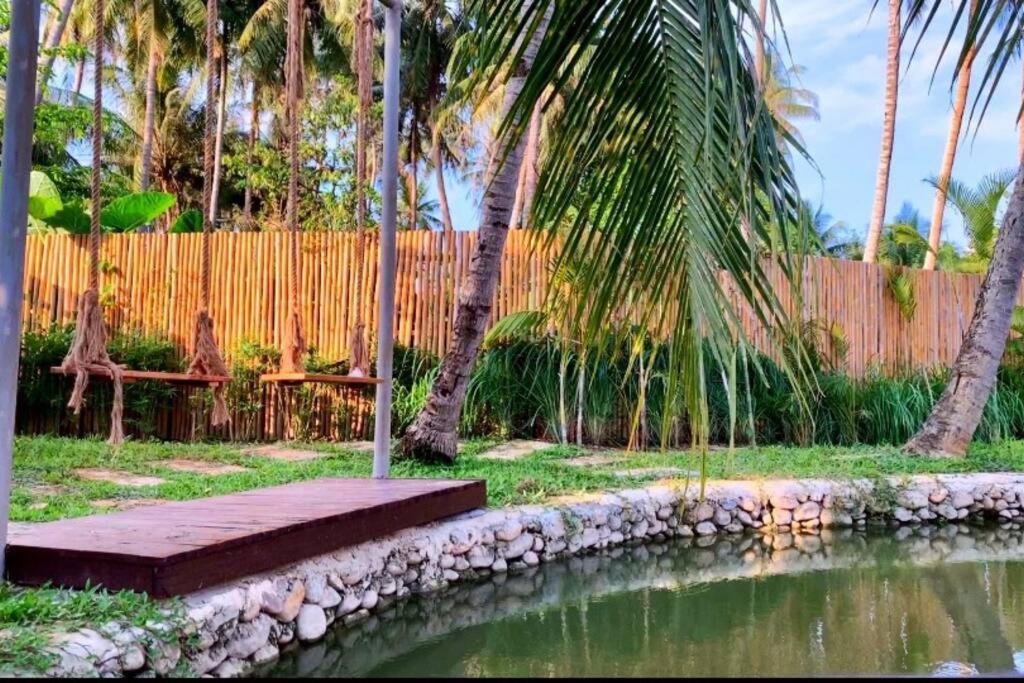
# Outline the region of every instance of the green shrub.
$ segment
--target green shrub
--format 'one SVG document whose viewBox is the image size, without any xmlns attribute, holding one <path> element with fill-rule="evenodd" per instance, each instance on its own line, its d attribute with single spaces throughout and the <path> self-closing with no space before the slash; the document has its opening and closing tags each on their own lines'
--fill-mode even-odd
<svg viewBox="0 0 1024 683">
<path fill-rule="evenodd" d="M 55 325 L 45 330 L 26 332 L 23 336 L 19 370 L 18 407 L 20 420 L 50 417 L 57 432 L 73 428 L 76 419 L 65 407 L 70 391 L 70 379 L 50 373 L 50 367 L 60 365 L 70 347 L 75 332 L 72 325 Z M 108 348 L 112 361 L 134 369 L 173 372 L 182 370 L 182 362 L 171 342 L 161 337 L 131 331 L 115 335 L 109 340 Z M 137 382 L 124 392 L 124 422 L 129 431 L 144 437 L 153 436 L 157 429 L 157 415 L 174 400 L 176 388 L 161 382 Z M 108 413 L 112 396 L 109 383 L 98 381 L 90 383 L 87 401 L 100 415 Z"/>
</svg>

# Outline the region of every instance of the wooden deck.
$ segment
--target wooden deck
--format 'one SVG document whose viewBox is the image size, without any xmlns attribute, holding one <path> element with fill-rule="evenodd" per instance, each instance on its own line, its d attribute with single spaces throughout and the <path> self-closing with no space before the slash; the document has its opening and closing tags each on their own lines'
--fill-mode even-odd
<svg viewBox="0 0 1024 683">
<path fill-rule="evenodd" d="M 83 587 L 87 582 L 114 590 L 131 589 L 159 597 L 178 595 L 287 564 L 483 506 L 487 496 L 483 480 L 395 479 L 322 479 L 203 499 L 158 505 L 121 512 L 13 528 L 7 548 L 7 578 L 13 582 L 36 585 L 48 582 L 69 587 Z"/>
</svg>

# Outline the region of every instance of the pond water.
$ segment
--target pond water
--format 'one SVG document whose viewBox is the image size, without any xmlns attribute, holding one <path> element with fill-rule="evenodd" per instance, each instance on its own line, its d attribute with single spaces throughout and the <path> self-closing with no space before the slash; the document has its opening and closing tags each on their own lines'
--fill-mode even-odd
<svg viewBox="0 0 1024 683">
<path fill-rule="evenodd" d="M 821 536 L 746 537 L 728 540 L 679 540 L 551 563 L 524 573 L 451 588 L 440 595 L 404 601 L 354 627 L 337 629 L 316 645 L 292 649 L 262 676 L 721 676 L 845 674 L 1014 674 L 1024 670 L 1024 531 L 952 525 L 940 528 L 875 532 L 823 532 Z"/>
</svg>

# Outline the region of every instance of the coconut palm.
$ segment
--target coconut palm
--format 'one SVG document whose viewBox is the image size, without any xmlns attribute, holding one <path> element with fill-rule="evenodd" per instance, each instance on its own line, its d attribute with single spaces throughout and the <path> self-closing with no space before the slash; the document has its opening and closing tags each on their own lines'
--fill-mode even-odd
<svg viewBox="0 0 1024 683">
<path fill-rule="evenodd" d="M 741 24 L 756 17 L 751 0 L 711 0 L 664 3 L 624 0 L 567 3 L 544 0 L 471 1 L 467 9 L 472 21 L 471 48 L 457 54 L 453 71 L 473 73 L 483 85 L 505 84 L 505 95 L 483 203 L 483 215 L 467 284 L 457 309 L 453 337 L 424 408 L 402 439 L 404 453 L 424 458 L 450 460 L 455 456 L 457 423 L 469 376 L 489 319 L 530 117 L 539 101 L 544 106 L 560 97 L 563 110 L 552 122 L 532 214 L 538 227 L 564 229 L 559 259 L 582 259 L 588 267 L 576 283 L 589 305 L 580 314 L 584 339 L 624 312 L 647 324 L 665 323 L 670 329 L 668 389 L 690 418 L 695 444 L 707 445 L 708 414 L 703 383 L 703 344 L 724 364 L 734 350 L 737 318 L 716 274 L 721 270 L 732 276 L 734 294 L 743 298 L 767 326 L 781 332 L 792 327 L 753 250 L 770 239 L 770 227 L 796 218 L 798 203 L 792 172 L 777 143 L 775 125 L 761 102 Z M 801 351 L 783 363 L 799 388 Z M 774 257 L 789 274 L 795 266 L 785 247 Z M 460 68 L 461 59 L 473 59 L 472 69 Z M 739 216 L 746 220 L 751 239 L 744 234 Z"/>
<path fill-rule="evenodd" d="M 40 72 L 40 82 L 36 89 L 36 105 L 41 103 L 44 95 L 46 83 L 52 73 L 58 50 L 61 43 L 70 18 L 74 0 L 62 0 L 61 5 L 54 17 L 54 22 L 46 41 L 46 48 L 44 52 L 46 59 L 45 63 Z"/>
<path fill-rule="evenodd" d="M 797 120 L 819 120 L 818 99 L 816 93 L 793 84 L 804 73 L 805 68 L 799 65 L 786 66 L 781 60 L 769 57 L 767 62 L 763 85 L 763 95 L 767 109 L 771 114 L 779 130 L 779 145 L 784 149 L 787 139 L 795 140 L 802 148 L 804 143 L 797 127 Z"/>
<path fill-rule="evenodd" d="M 991 259 L 998 231 L 998 211 L 1001 201 L 1017 176 L 1016 169 L 1007 169 L 984 176 L 975 187 L 970 187 L 958 180 L 952 178 L 947 185 L 947 202 L 955 208 L 962 218 L 970 250 L 969 255 L 962 261 L 960 270 L 983 272 Z M 938 179 L 932 177 L 927 181 L 938 188 Z"/>
<path fill-rule="evenodd" d="M 940 246 L 946 200 L 947 189 L 952 173 L 967 102 L 971 79 L 973 64 L 977 54 L 977 48 L 972 46 L 967 49 L 957 68 L 956 85 L 948 134 L 937 182 L 929 236 L 930 251 L 926 253 L 923 268 L 927 270 L 934 270 L 936 263 L 936 255 Z M 970 22 L 977 12 L 979 0 L 969 0 L 968 21 Z"/>
<path fill-rule="evenodd" d="M 900 41 L 902 0 L 888 0 L 888 29 L 885 94 L 881 144 L 872 211 L 864 248 L 863 259 L 866 263 L 875 261 L 882 232 L 886 208 L 894 138 L 897 107 L 900 58 Z"/>
<path fill-rule="evenodd" d="M 411 194 L 408 185 L 402 184 L 398 199 L 398 210 L 407 214 L 416 216 L 416 223 L 407 227 L 411 230 L 436 230 L 445 229 L 443 221 L 439 215 L 440 205 L 439 201 L 426 196 L 424 184 L 419 182 L 417 190 Z M 414 198 L 417 203 L 414 210 L 410 207 L 410 203 Z"/>
<path fill-rule="evenodd" d="M 798 231 L 794 238 L 798 238 L 802 233 L 815 237 L 812 252 L 827 257 L 844 259 L 855 258 L 862 246 L 851 232 L 845 221 L 834 221 L 832 215 L 826 212 L 823 206 L 814 207 L 810 202 L 805 201 L 800 212 L 800 219 L 806 227 Z"/>
<path fill-rule="evenodd" d="M 992 258 L 976 302 L 975 311 L 960 351 L 952 369 L 950 381 L 925 423 L 905 447 L 908 452 L 936 456 L 963 456 L 981 419 L 982 412 L 994 386 L 1010 328 L 1020 280 L 1024 271 L 1024 184 L 1016 182 L 992 251 Z M 945 33 L 948 44 L 960 46 L 957 69 L 971 65 L 979 50 L 988 42 L 993 47 L 974 103 L 982 105 L 978 119 L 983 118 L 992 95 L 1024 34 L 1024 7 L 1019 3 L 986 3 L 977 5 L 971 0 L 957 0 L 953 19 Z M 934 17 L 934 11 L 924 19 L 922 36 L 932 29 Z M 923 4 L 925 0 L 913 0 L 914 5 Z"/>
</svg>

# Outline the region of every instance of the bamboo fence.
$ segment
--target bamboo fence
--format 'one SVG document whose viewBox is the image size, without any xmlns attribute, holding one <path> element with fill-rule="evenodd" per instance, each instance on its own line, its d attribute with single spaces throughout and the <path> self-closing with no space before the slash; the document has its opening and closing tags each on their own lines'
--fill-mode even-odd
<svg viewBox="0 0 1024 683">
<path fill-rule="evenodd" d="M 845 352 L 840 360 L 849 374 L 860 377 L 873 366 L 888 371 L 950 365 L 959 350 L 982 281 L 979 275 L 913 271 L 916 312 L 910 319 L 901 313 L 888 288 L 885 267 L 857 262 L 806 258 L 802 273 L 802 318 L 818 323 L 825 346 L 842 338 Z M 134 234 L 103 237 L 103 294 L 111 327 L 164 335 L 185 353 L 199 300 L 200 234 Z M 217 337 L 230 362 L 231 352 L 244 340 L 279 346 L 286 315 L 288 234 L 282 232 L 223 232 L 212 235 L 213 275 L 210 311 L 215 321 Z M 476 234 L 417 231 L 398 234 L 395 342 L 441 356 L 450 340 L 456 303 L 468 277 Z M 361 306 L 372 346 L 377 329 L 377 236 L 368 234 L 362 301 L 354 301 L 356 235 L 352 232 L 326 231 L 301 234 L 301 311 L 308 341 L 327 360 L 347 359 L 349 334 L 357 306 Z M 27 243 L 23 319 L 26 331 L 74 321 L 76 303 L 87 282 L 86 237 L 60 235 L 30 235 Z M 492 323 L 510 313 L 539 308 L 546 298 L 552 250 L 538 245 L 530 231 L 510 231 L 492 310 Z M 745 305 L 736 305 L 745 331 L 759 349 L 771 351 L 769 336 Z M 768 278 L 792 314 L 796 307 L 780 269 L 768 266 Z M 287 435 L 269 408 L 254 435 L 268 439 Z M 167 437 L 181 437 L 186 425 L 165 429 Z M 270 392 L 264 399 L 268 406 L 281 401 Z"/>
</svg>

